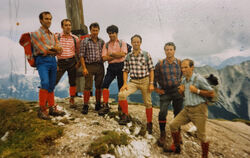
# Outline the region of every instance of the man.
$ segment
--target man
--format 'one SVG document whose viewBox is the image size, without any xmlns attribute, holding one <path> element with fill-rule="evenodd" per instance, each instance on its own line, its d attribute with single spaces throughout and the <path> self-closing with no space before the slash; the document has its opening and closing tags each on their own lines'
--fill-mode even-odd
<svg viewBox="0 0 250 158">
<path fill-rule="evenodd" d="M 51 13 L 46 11 L 47 12 L 44 12 L 40 13 L 39 17 L 41 25 L 42 25 L 39 29 L 39 30 L 31 33 L 31 39 L 34 50 L 35 61 L 40 78 L 41 82 L 41 86 L 39 92 L 39 104 L 40 108 L 38 114 L 39 117 L 46 120 L 50 119 L 49 114 L 53 116 L 64 115 L 65 113 L 57 110 L 54 100 L 54 91 L 56 79 L 56 75 L 57 67 L 56 60 L 55 56 L 60 53 L 62 52 L 62 48 L 61 48 L 57 39 L 53 33 L 48 29 L 51 25 L 52 16 Z M 48 109 L 46 106 L 47 102 L 49 107 L 49 111 L 48 113 Z"/>
<path fill-rule="evenodd" d="M 108 61 L 109 64 L 107 70 L 103 83 L 102 87 L 103 91 L 103 108 L 97 113 L 100 115 L 104 115 L 108 113 L 109 111 L 108 101 L 109 97 L 109 89 L 108 89 L 112 81 L 117 77 L 118 87 L 119 91 L 123 84 L 123 74 L 122 70 L 124 65 L 125 56 L 127 53 L 127 45 L 124 41 L 118 40 L 118 27 L 114 25 L 110 25 L 106 30 L 109 36 L 110 40 L 103 46 L 102 55 L 103 61 Z"/>
<path fill-rule="evenodd" d="M 131 43 L 133 48 L 132 53 L 130 53 L 126 56 L 124 64 L 123 73 L 123 78 L 124 82 L 122 87 L 118 95 L 119 105 L 121 106 L 123 114 L 120 119 L 119 122 L 120 125 L 126 125 L 128 122 L 128 107 L 127 96 L 128 96 L 133 93 L 139 89 L 140 89 L 142 94 L 144 103 L 146 108 L 147 126 L 147 130 L 149 134 L 152 134 L 152 110 L 151 93 L 154 89 L 154 68 L 152 60 L 150 56 L 147 52 L 141 50 L 140 45 L 141 47 L 142 39 L 140 35 L 134 35 L 131 39 Z M 127 83 L 128 74 L 130 74 L 131 79 L 129 83 Z"/>
<path fill-rule="evenodd" d="M 166 125 L 166 118 L 168 110 L 168 107 L 172 102 L 174 114 L 175 118 L 180 111 L 181 111 L 182 107 L 183 98 L 179 92 L 178 91 L 178 86 L 180 85 L 181 77 L 181 69 L 180 60 L 176 59 L 175 56 L 176 45 L 172 42 L 169 42 L 165 44 L 164 49 L 166 55 L 165 59 L 161 60 L 156 64 L 155 69 L 154 79 L 155 83 L 155 90 L 160 96 L 160 111 L 158 116 L 160 131 L 160 137 L 157 142 L 159 146 L 164 146 L 165 141 L 166 137 L 165 127 Z M 156 86 L 159 85 L 159 87 Z"/>
<path fill-rule="evenodd" d="M 208 152 L 209 144 L 206 139 L 206 123 L 208 114 L 206 101 L 206 97 L 214 97 L 215 93 L 212 88 L 207 82 L 205 78 L 204 78 L 198 74 L 194 73 L 194 62 L 189 59 L 184 59 L 181 64 L 181 68 L 184 78 L 181 83 L 179 87 L 179 93 L 184 95 L 184 99 L 183 104 L 184 104 L 184 108 L 174 119 L 170 124 L 170 129 L 172 134 L 173 142 L 172 147 L 163 149 L 167 152 L 172 152 L 179 153 L 181 152 L 180 143 L 180 133 L 178 130 L 180 126 L 188 123 L 191 121 L 197 128 L 197 136 L 201 142 L 202 150 L 202 158 L 208 158 Z"/>
<path fill-rule="evenodd" d="M 88 108 L 89 108 L 88 104 L 90 96 L 90 91 L 92 87 L 93 83 L 93 78 L 94 76 L 95 84 L 95 95 L 96 99 L 95 110 L 99 111 L 101 107 L 101 88 L 103 80 L 104 74 L 104 67 L 102 57 L 102 50 L 104 43 L 104 41 L 100 38 L 98 36 L 100 29 L 99 24 L 97 23 L 93 23 L 89 26 L 90 32 L 90 38 L 87 38 L 81 41 L 80 50 L 80 58 L 83 70 L 83 74 L 85 77 L 84 99 L 84 103 L 82 111 L 82 114 L 87 114 L 88 112 Z"/>
<path fill-rule="evenodd" d="M 69 90 L 70 98 L 70 102 L 69 100 L 70 106 L 70 108 L 76 108 L 76 105 L 74 101 L 74 98 L 76 94 L 76 56 L 79 51 L 79 46 L 80 42 L 77 36 L 71 34 L 71 20 L 67 19 L 65 19 L 61 21 L 61 26 L 63 30 L 63 32 L 59 34 L 57 34 L 57 37 L 60 42 L 60 44 L 62 47 L 63 51 L 62 53 L 57 55 L 58 63 L 58 67 L 56 81 L 56 86 L 64 74 L 66 70 L 68 73 L 68 78 L 70 86 Z"/>
</svg>

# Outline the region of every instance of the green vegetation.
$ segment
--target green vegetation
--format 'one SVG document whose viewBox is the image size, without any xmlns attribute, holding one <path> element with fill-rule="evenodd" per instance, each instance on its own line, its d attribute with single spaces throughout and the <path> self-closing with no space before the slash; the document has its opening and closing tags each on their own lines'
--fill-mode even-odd
<svg viewBox="0 0 250 158">
<path fill-rule="evenodd" d="M 101 156 L 100 155 L 109 153 L 114 155 L 115 153 L 115 146 L 120 145 L 128 145 L 129 138 L 126 134 L 122 133 L 120 134 L 114 131 L 103 131 L 102 134 L 105 135 L 98 138 L 90 145 L 87 153 L 92 156 L 97 157 Z"/>
<path fill-rule="evenodd" d="M 0 140 L 0 154 L 3 158 L 8 157 L 41 157 L 44 155 L 49 153 L 49 146 L 53 145 L 53 141 L 63 135 L 63 128 L 55 125 L 53 125 L 51 121 L 42 120 L 37 117 L 37 113 L 38 107 L 35 107 L 36 103 L 34 102 L 26 102 L 18 100 L 11 99 L 7 100 L 2 100 L 1 98 L 0 103 L 0 128 L 1 126 L 0 134 L 0 138 L 4 136 L 7 131 L 9 134 L 6 141 Z"/>
</svg>

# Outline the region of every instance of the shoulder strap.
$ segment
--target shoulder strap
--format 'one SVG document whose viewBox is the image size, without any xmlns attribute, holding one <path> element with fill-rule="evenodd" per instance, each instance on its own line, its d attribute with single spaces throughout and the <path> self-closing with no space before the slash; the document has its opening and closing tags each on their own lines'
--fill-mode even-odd
<svg viewBox="0 0 250 158">
<path fill-rule="evenodd" d="M 181 67 L 181 60 L 177 59 L 177 62 L 180 67 Z"/>
<path fill-rule="evenodd" d="M 164 59 L 160 60 L 159 59 L 160 67 L 164 66 L 163 65 Z"/>
<path fill-rule="evenodd" d="M 76 39 L 73 35 L 72 37 L 74 41 L 75 50 L 76 52 L 76 44 L 77 46 L 76 42 Z"/>
<path fill-rule="evenodd" d="M 58 41 L 60 41 L 61 35 L 59 32 L 58 37 Z"/>
<path fill-rule="evenodd" d="M 145 57 L 146 62 L 148 62 L 148 52 L 144 51 L 142 51 L 143 53 L 144 59 Z"/>
</svg>

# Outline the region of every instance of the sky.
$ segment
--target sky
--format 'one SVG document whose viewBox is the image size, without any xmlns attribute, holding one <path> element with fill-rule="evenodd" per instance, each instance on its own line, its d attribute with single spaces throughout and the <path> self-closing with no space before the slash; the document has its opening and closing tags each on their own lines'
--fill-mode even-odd
<svg viewBox="0 0 250 158">
<path fill-rule="evenodd" d="M 171 41 L 176 44 L 176 56 L 181 59 L 190 58 L 195 60 L 196 65 L 201 65 L 209 60 L 210 61 L 219 62 L 233 56 L 250 56 L 250 20 L 249 18 L 250 12 L 249 8 L 250 4 L 250 0 L 154 0 L 83 0 L 84 16 L 85 23 L 88 27 L 92 22 L 98 22 L 101 28 L 99 36 L 106 41 L 108 41 L 108 36 L 105 29 L 112 24 L 119 26 L 119 38 L 129 43 L 132 35 L 137 34 L 142 35 L 142 49 L 148 51 L 151 55 L 155 64 L 160 59 L 165 57 L 163 48 L 165 43 Z M 18 43 L 21 34 L 25 32 L 31 32 L 37 30 L 40 26 L 38 16 L 41 11 L 50 11 L 53 17 L 51 28 L 51 32 L 61 32 L 60 21 L 66 17 L 66 11 L 65 0 L 0 0 L 0 17 L 1 21 L 0 28 L 0 42 L 1 46 L 0 67 L 0 75 L 8 74 L 11 71 L 24 73 L 24 54 L 23 49 Z M 27 65 L 29 74 L 35 72 Z M 18 26 L 15 24 L 19 22 Z"/>
</svg>

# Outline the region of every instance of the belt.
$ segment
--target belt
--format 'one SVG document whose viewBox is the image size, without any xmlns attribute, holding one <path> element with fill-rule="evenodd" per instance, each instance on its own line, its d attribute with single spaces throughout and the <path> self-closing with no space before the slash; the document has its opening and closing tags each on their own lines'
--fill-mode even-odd
<svg viewBox="0 0 250 158">
<path fill-rule="evenodd" d="M 142 77 L 131 77 L 131 79 L 142 79 L 147 77 L 149 76 L 146 76 Z"/>
<path fill-rule="evenodd" d="M 59 61 L 69 61 L 75 59 L 75 57 L 71 57 L 73 58 L 60 59 L 57 60 Z"/>
</svg>

